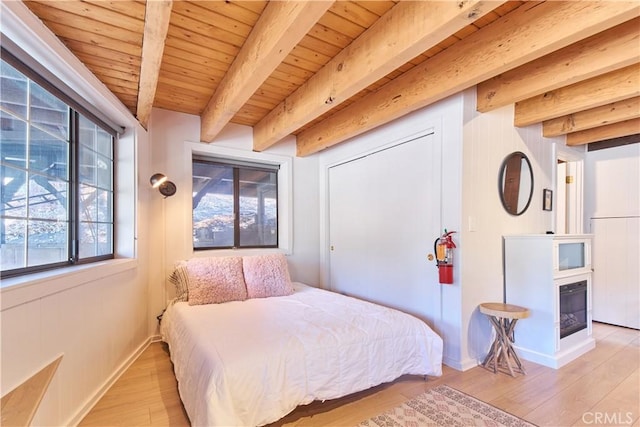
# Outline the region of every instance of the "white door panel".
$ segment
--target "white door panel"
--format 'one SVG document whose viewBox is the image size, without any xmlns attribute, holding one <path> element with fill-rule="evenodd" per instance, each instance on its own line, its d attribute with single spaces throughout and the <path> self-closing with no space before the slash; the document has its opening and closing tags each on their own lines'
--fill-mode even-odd
<svg viewBox="0 0 640 427">
<path fill-rule="evenodd" d="M 432 134 L 330 168 L 329 176 L 330 282 L 333 290 L 401 309 L 425 317 L 433 317 L 439 304 L 439 288 L 435 264 L 427 260 L 427 255 L 433 252 L 433 242 L 440 233 L 440 157 L 441 147 L 438 139 Z"/>
<path fill-rule="evenodd" d="M 346 293 L 347 289 L 355 296 L 365 297 L 365 284 L 368 278 L 358 273 L 366 268 L 366 249 L 369 244 L 369 238 L 366 221 L 368 216 L 364 205 L 365 195 L 362 189 L 366 187 L 365 175 L 353 167 L 340 167 L 329 170 L 330 190 L 330 199 L 329 203 L 330 215 L 330 233 L 334 238 L 330 240 L 330 281 L 332 289 Z M 341 256 L 333 257 L 338 249 Z M 361 292 L 352 292 L 359 289 Z"/>
<path fill-rule="evenodd" d="M 638 260 L 640 256 L 640 217 L 622 217 L 618 218 L 591 218 L 591 231 L 594 235 L 593 250 L 593 269 L 592 300 L 593 320 L 634 328 L 640 328 L 640 264 Z"/>
</svg>

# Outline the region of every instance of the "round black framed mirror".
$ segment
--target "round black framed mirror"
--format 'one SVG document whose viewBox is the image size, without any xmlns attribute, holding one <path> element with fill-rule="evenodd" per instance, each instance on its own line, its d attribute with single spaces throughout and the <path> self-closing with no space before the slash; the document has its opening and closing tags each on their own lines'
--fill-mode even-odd
<svg viewBox="0 0 640 427">
<path fill-rule="evenodd" d="M 523 214 L 529 206 L 532 198 L 534 182 L 533 171 L 528 157 L 523 153 L 518 151 L 510 154 L 505 158 L 500 169 L 499 178 L 499 189 L 500 199 L 505 210 L 510 214 L 516 216 Z"/>
</svg>

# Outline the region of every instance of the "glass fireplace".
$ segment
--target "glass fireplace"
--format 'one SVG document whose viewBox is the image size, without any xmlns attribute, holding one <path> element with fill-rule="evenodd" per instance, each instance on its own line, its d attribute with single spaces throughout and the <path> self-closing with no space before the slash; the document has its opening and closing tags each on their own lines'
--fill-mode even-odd
<svg viewBox="0 0 640 427">
<path fill-rule="evenodd" d="M 587 280 L 577 282 L 559 286 L 560 328 L 560 337 L 561 339 L 579 331 L 587 328 Z"/>
</svg>

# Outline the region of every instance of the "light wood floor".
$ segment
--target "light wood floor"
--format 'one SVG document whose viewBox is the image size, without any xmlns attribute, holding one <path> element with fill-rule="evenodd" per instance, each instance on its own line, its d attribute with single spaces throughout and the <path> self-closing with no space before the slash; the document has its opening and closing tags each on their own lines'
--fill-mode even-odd
<svg viewBox="0 0 640 427">
<path fill-rule="evenodd" d="M 514 378 L 502 373 L 495 374 L 479 366 L 463 373 L 444 366 L 443 376 L 437 378 L 403 377 L 392 383 L 380 386 L 368 391 L 334 401 L 318 402 L 297 409 L 272 426 L 352 426 L 437 385 L 446 384 L 540 426 L 611 425 L 640 426 L 640 331 L 596 323 L 593 329 L 597 344 L 595 349 L 557 370 L 524 361 L 527 375 Z M 178 395 L 176 382 L 165 344 L 155 343 L 149 346 L 141 356 L 116 383 L 83 420 L 81 426 L 189 426 L 189 421 Z"/>
</svg>

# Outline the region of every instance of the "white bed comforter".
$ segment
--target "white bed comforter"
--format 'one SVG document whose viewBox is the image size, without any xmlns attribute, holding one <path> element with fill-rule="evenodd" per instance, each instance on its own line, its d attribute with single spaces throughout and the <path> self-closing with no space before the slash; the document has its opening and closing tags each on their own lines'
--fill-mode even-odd
<svg viewBox="0 0 640 427">
<path fill-rule="evenodd" d="M 163 339 L 168 343 L 182 401 L 193 426 L 259 426 L 278 420 L 300 405 L 314 401 L 337 398 L 393 380 L 404 374 L 441 376 L 442 340 L 423 321 L 405 313 L 294 282 L 295 291 L 293 295 L 218 304 L 189 306 L 185 301 L 173 304 L 166 311 L 162 321 Z"/>
</svg>

